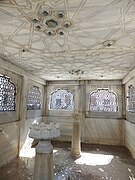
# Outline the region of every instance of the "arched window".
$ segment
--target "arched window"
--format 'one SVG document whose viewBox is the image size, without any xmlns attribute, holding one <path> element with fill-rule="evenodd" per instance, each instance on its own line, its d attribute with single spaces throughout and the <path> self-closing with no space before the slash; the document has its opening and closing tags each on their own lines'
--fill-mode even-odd
<svg viewBox="0 0 135 180">
<path fill-rule="evenodd" d="M 30 88 L 27 96 L 27 109 L 30 110 L 34 110 L 42 108 L 41 107 L 41 93 L 39 89 L 39 87 L 34 86 Z"/>
<path fill-rule="evenodd" d="M 15 98 L 16 90 L 15 86 L 11 81 L 10 83 L 10 79 L 11 78 L 0 75 L 0 111 L 14 111 L 15 109 Z"/>
<path fill-rule="evenodd" d="M 135 112 L 135 87 L 132 85 L 128 87 L 128 111 L 131 112 Z"/>
<path fill-rule="evenodd" d="M 74 108 L 74 97 L 73 93 L 68 90 L 64 89 L 59 89 L 57 90 L 51 94 L 51 96 L 50 109 L 56 109 L 69 110 L 73 110 Z"/>
<path fill-rule="evenodd" d="M 94 111 L 98 112 L 96 111 L 103 112 L 114 112 L 118 111 L 117 98 L 116 94 L 108 89 L 97 89 L 97 90 L 92 92 L 90 95 L 90 111 Z"/>
</svg>

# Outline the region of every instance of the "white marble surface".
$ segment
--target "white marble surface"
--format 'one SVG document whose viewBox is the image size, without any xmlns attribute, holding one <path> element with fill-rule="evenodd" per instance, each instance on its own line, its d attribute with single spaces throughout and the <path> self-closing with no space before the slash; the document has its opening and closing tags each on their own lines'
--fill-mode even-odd
<svg viewBox="0 0 135 180">
<path fill-rule="evenodd" d="M 85 118 L 83 122 L 81 120 L 81 140 L 82 142 L 98 144 L 120 145 L 123 145 L 124 143 L 124 137 L 123 126 L 124 120 L 112 119 L 91 118 Z M 57 138 L 58 140 L 71 141 L 72 133 L 73 118 L 72 120 L 71 117 L 48 117 L 47 120 L 50 121 L 54 122 L 58 122 L 61 124 L 60 128 L 61 136 Z"/>
<path fill-rule="evenodd" d="M 18 122 L 11 122 L 13 123 L 9 123 L 0 125 L 0 166 L 6 163 L 17 156 L 18 154 L 19 132 L 19 126 Z"/>
<path fill-rule="evenodd" d="M 124 142 L 123 135 L 123 130 L 122 132 L 123 126 L 123 120 L 113 119 L 90 118 L 85 118 L 85 122 L 83 122 L 81 126 L 82 126 L 82 141 L 89 143 L 100 144 L 118 145 L 123 145 L 123 140 Z"/>
<path fill-rule="evenodd" d="M 60 127 L 59 123 L 51 123 L 47 124 L 47 123 L 42 122 L 38 124 L 32 124 L 30 128 L 29 138 L 30 137 L 34 139 L 43 140 L 51 139 L 59 136 L 60 136 L 59 125 Z"/>
<path fill-rule="evenodd" d="M 129 149 L 135 159 L 135 113 L 126 112 L 128 111 L 127 103 L 125 103 L 125 108 L 126 118 L 124 126 L 125 124 L 125 146 Z M 128 99 L 126 98 L 128 94 L 128 88 L 130 85 L 134 85 L 135 87 L 135 69 L 134 69 L 123 79 L 123 83 L 127 83 L 125 85 L 125 101 Z"/>
<path fill-rule="evenodd" d="M 125 121 L 125 145 L 130 151 L 134 158 L 135 158 L 135 124 L 132 123 L 128 121 Z"/>
</svg>

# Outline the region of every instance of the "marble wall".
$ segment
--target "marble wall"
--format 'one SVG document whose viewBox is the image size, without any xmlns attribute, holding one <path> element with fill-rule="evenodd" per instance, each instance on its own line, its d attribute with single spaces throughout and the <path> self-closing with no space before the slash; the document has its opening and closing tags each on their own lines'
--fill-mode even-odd
<svg viewBox="0 0 135 180">
<path fill-rule="evenodd" d="M 123 124 L 124 120 L 119 119 L 103 118 L 98 118 L 94 117 L 96 118 L 85 118 L 85 121 L 86 122 L 82 123 L 82 141 L 85 142 L 95 144 L 100 144 L 117 145 L 123 145 L 124 143 L 123 128 Z"/>
<path fill-rule="evenodd" d="M 10 77 L 10 81 L 16 86 L 17 95 L 16 96 L 16 111 L 12 111 L 0 112 L 0 166 L 9 161 L 13 158 L 17 156 L 18 154 L 19 136 L 19 122 L 18 124 L 19 118 L 19 112 L 20 90 L 20 76 L 18 76 L 14 73 L 10 71 L 5 70 L 7 69 L 0 68 L 0 74 L 3 75 Z"/>
<path fill-rule="evenodd" d="M 135 124 L 129 121 L 125 120 L 125 145 L 130 151 L 134 158 L 135 158 Z"/>
<path fill-rule="evenodd" d="M 126 111 L 125 126 L 125 146 L 129 149 L 135 159 L 135 113 L 128 112 L 127 102 L 128 98 L 127 100 L 128 92 L 128 86 L 133 85 L 135 88 L 135 77 L 134 70 L 132 74 L 132 71 L 128 76 L 123 79 L 123 81 L 125 84 L 125 103 L 126 101 L 125 105 L 126 103 L 125 107 Z"/>
<path fill-rule="evenodd" d="M 0 74 L 3 75 L 10 77 L 11 82 L 15 83 L 16 89 L 16 100 L 15 102 L 16 106 L 15 111 L 10 111 L 0 112 L 0 166 L 4 164 L 12 159 L 18 155 L 22 147 L 26 140 L 29 130 L 29 128 L 31 124 L 34 120 L 37 121 L 41 121 L 42 119 L 43 112 L 44 106 L 44 89 L 45 81 L 42 80 L 15 66 L 10 63 L 7 62 L 0 58 L 0 63 L 1 65 L 0 70 Z M 42 96 L 41 100 L 42 106 L 43 107 L 39 110 L 27 110 L 27 95 L 28 89 L 32 86 L 38 86 L 41 92 Z"/>
<path fill-rule="evenodd" d="M 73 111 L 61 110 L 52 110 L 49 108 L 50 96 L 52 92 L 59 88 L 68 89 L 73 92 L 75 93 L 75 108 L 79 114 L 81 126 L 81 141 L 87 143 L 101 144 L 118 145 L 124 145 L 124 127 L 123 129 L 124 122 L 122 110 L 123 108 L 122 104 L 123 90 L 121 81 L 75 81 L 69 82 L 71 81 L 65 82 L 67 81 L 61 82 L 56 81 L 54 82 L 48 82 L 47 87 L 47 95 L 46 116 L 46 120 L 49 122 L 59 122 L 61 126 L 61 136 L 57 139 L 60 140 L 71 141 L 72 133 L 72 129 L 73 119 L 70 115 L 74 112 Z M 109 112 L 103 113 L 99 112 L 95 113 L 91 113 L 89 110 L 89 95 L 92 91 L 97 89 L 98 88 L 108 88 L 116 93 L 118 97 L 118 102 L 119 110 L 118 112 L 110 113 Z"/>
<path fill-rule="evenodd" d="M 22 148 L 28 135 L 30 125 L 35 121 L 42 121 L 42 117 L 44 112 L 44 85 L 46 84 L 41 84 L 39 81 L 39 83 L 26 77 L 24 78 L 23 76 L 22 83 L 22 89 L 21 98 L 20 119 L 20 135 L 19 152 Z M 41 109 L 33 110 L 27 110 L 27 95 L 29 90 L 31 86 L 35 86 L 39 87 L 39 89 L 41 93 Z"/>
<path fill-rule="evenodd" d="M 0 166 L 6 163 L 17 156 L 18 155 L 18 151 L 19 135 L 19 126 L 18 122 L 10 122 L 12 123 L 1 124 L 0 127 Z"/>
</svg>

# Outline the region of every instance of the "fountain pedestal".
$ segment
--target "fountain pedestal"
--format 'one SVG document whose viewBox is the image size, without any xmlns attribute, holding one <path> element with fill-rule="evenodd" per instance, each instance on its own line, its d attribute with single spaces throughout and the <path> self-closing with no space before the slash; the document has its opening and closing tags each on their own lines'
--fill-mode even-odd
<svg viewBox="0 0 135 180">
<path fill-rule="evenodd" d="M 32 125 L 31 129 L 30 127 L 30 132 L 29 136 L 32 138 L 39 140 L 39 142 L 37 146 L 36 147 L 36 155 L 35 160 L 34 175 L 33 180 L 52 180 L 54 179 L 53 164 L 53 147 L 50 140 L 55 137 L 58 137 L 60 134 L 59 130 L 59 126 L 60 125 L 51 123 L 49 124 L 41 123 L 37 125 Z"/>
</svg>

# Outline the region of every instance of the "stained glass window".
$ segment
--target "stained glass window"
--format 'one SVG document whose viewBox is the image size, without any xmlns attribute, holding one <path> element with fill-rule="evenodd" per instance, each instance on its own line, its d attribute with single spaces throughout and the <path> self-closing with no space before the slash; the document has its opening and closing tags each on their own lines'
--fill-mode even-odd
<svg viewBox="0 0 135 180">
<path fill-rule="evenodd" d="M 128 111 L 131 112 L 135 112 L 135 87 L 132 85 L 128 87 Z"/>
<path fill-rule="evenodd" d="M 28 93 L 27 100 L 27 109 L 30 110 L 34 110 L 42 108 L 41 107 L 41 94 L 39 88 L 39 87 L 34 86 L 30 88 Z"/>
<path fill-rule="evenodd" d="M 73 110 L 74 108 L 74 97 L 73 93 L 68 90 L 64 89 L 59 89 L 57 90 L 51 94 L 51 98 L 50 109 L 58 109 L 69 110 Z"/>
<path fill-rule="evenodd" d="M 90 111 L 94 111 L 98 112 L 96 111 L 103 112 L 114 112 L 118 111 L 117 98 L 116 94 L 108 89 L 97 89 L 97 90 L 92 92 L 90 95 Z"/>
<path fill-rule="evenodd" d="M 3 76 L 0 75 L 0 111 L 14 111 L 15 109 L 15 96 L 16 90 L 15 86 L 11 81 L 10 83 L 10 78 Z"/>
</svg>

